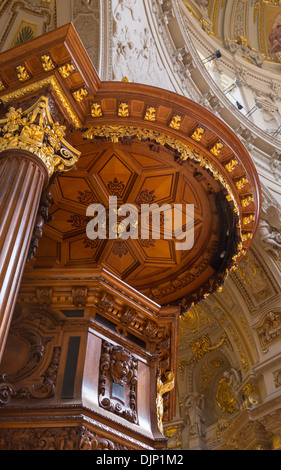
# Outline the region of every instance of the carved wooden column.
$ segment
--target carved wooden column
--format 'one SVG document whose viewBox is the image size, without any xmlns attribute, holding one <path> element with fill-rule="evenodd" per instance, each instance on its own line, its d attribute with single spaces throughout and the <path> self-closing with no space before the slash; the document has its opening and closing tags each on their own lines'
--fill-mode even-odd
<svg viewBox="0 0 281 470">
<path fill-rule="evenodd" d="M 43 163 L 29 152 L 22 150 L 7 150 L 0 153 L 0 244 L 1 248 L 0 255 L 0 277 L 1 281 L 0 286 L 0 359 L 2 356 L 4 346 L 16 300 L 33 230 L 35 220 L 42 191 L 48 180 L 48 174 L 47 169 Z"/>
<path fill-rule="evenodd" d="M 31 241 L 43 189 L 47 186 L 50 177 L 57 171 L 63 171 L 65 166 L 71 166 L 77 159 L 77 154 L 69 152 L 63 140 L 64 128 L 57 123 L 53 122 L 48 109 L 48 98 L 41 97 L 35 104 L 25 111 L 11 107 L 5 118 L 0 120 L 0 242 L 0 361 L 1 361 L 22 275 Z"/>
</svg>

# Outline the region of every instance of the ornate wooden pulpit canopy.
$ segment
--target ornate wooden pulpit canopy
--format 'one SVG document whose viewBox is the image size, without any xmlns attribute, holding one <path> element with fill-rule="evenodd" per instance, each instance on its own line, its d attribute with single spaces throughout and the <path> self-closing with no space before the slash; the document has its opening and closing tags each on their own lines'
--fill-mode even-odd
<svg viewBox="0 0 281 470">
<path fill-rule="evenodd" d="M 51 436 L 47 445 L 63 448 L 120 449 L 165 448 L 166 441 L 162 433 L 163 422 L 172 420 L 175 406 L 174 390 L 177 362 L 177 328 L 179 316 L 193 304 L 221 288 L 225 280 L 249 248 L 258 226 L 260 209 L 260 187 L 255 167 L 242 143 L 225 124 L 210 112 L 186 98 L 158 88 L 132 83 L 125 76 L 123 82 L 101 82 L 71 24 L 0 55 L 0 165 L 2 209 L 1 236 L 3 257 L 1 317 L 2 321 L 1 406 L 1 432 L 3 447 L 38 448 L 46 435 Z M 103 205 L 108 222 L 109 203 L 113 199 L 119 207 L 125 204 L 136 208 L 138 221 L 144 204 L 162 208 L 157 213 L 147 212 L 140 221 L 150 230 L 154 223 L 159 227 L 159 236 L 143 236 L 138 229 L 137 236 L 90 237 L 87 228 L 94 215 L 88 208 L 93 205 Z M 193 244 L 178 250 L 179 239 L 176 235 L 176 220 L 187 224 L 187 213 L 181 213 L 182 218 L 175 217 L 180 208 L 193 207 Z M 173 234 L 165 232 L 170 218 L 174 220 Z M 126 213 L 116 218 L 119 230 Z"/>
</svg>

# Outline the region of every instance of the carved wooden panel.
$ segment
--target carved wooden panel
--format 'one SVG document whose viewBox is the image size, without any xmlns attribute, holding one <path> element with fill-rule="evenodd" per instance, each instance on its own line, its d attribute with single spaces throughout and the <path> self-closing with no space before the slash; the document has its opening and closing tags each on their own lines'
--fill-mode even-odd
<svg viewBox="0 0 281 470">
<path fill-rule="evenodd" d="M 53 398 L 55 394 L 59 364 L 61 353 L 61 345 L 56 342 L 56 335 L 54 327 L 56 325 L 57 319 L 51 314 L 40 312 L 39 307 L 36 314 L 32 308 L 28 309 L 18 309 L 11 327 L 9 334 L 0 368 L 0 406 L 4 407 L 8 405 L 19 403 L 23 400 L 44 400 Z M 44 327 L 36 328 L 44 317 Z"/>
<path fill-rule="evenodd" d="M 118 415 L 133 423 L 138 424 L 137 409 L 137 383 L 138 379 L 137 372 L 137 359 L 127 350 L 120 346 L 115 346 L 103 340 L 101 359 L 100 364 L 99 393 L 99 403 L 102 408 Z"/>
<path fill-rule="evenodd" d="M 89 430 L 82 426 L 77 427 L 55 427 L 21 428 L 16 429 L 10 428 L 5 428 L 0 430 L 0 450 L 114 450 L 127 450 L 128 447 L 97 434 L 97 433 Z"/>
</svg>

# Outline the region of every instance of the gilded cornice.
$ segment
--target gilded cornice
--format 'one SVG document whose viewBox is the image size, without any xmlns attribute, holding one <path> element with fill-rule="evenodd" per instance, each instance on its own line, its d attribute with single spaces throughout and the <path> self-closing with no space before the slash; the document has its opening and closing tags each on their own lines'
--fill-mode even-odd
<svg viewBox="0 0 281 470">
<path fill-rule="evenodd" d="M 59 100 L 63 108 L 76 128 L 80 128 L 82 124 L 75 110 L 74 106 L 70 103 L 68 98 L 65 93 L 62 89 L 55 76 L 51 75 L 36 82 L 34 82 L 23 87 L 2 95 L 0 96 L 0 100 L 3 104 L 7 105 L 15 101 L 23 99 L 28 96 L 37 93 L 41 92 L 50 86 Z"/>
</svg>

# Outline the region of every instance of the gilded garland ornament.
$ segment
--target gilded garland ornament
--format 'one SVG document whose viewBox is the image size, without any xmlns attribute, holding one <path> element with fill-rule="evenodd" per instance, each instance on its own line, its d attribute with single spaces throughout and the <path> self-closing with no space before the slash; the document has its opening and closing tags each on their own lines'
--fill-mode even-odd
<svg viewBox="0 0 281 470">
<path fill-rule="evenodd" d="M 49 108 L 48 98 L 42 96 L 32 107 L 25 111 L 21 108 L 15 109 L 14 107 L 10 107 L 5 119 L 0 119 L 0 151 L 11 149 L 20 149 L 28 151 L 40 158 L 46 166 L 50 177 L 56 172 L 64 172 L 70 170 L 79 159 L 81 153 L 76 150 L 64 139 L 65 135 L 65 126 L 61 126 L 58 122 L 54 122 L 50 113 Z"/>
</svg>

